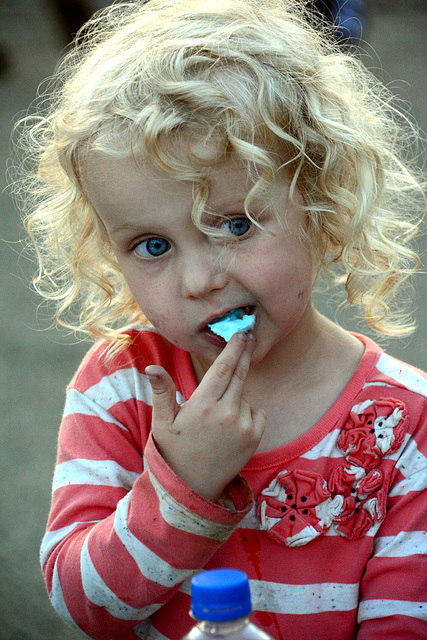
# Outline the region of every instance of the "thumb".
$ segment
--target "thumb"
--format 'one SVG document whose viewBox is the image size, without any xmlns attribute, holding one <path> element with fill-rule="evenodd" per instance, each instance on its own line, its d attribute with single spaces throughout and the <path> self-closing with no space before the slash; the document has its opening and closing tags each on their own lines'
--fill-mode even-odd
<svg viewBox="0 0 427 640">
<path fill-rule="evenodd" d="M 179 405 L 176 400 L 176 387 L 169 373 L 162 367 L 158 365 L 150 365 L 144 370 L 149 380 L 152 392 L 153 422 L 161 422 L 171 424 L 174 420 L 179 409 Z"/>
</svg>

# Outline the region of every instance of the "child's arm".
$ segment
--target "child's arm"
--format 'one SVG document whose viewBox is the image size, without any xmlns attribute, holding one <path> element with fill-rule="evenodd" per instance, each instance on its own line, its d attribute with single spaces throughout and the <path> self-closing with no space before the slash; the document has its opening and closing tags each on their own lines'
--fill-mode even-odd
<svg viewBox="0 0 427 640">
<path fill-rule="evenodd" d="M 67 410 L 61 430 L 59 458 L 55 477 L 53 502 L 49 524 L 43 547 L 43 566 L 52 602 L 67 621 L 94 638 L 111 638 L 130 630 L 159 609 L 171 598 L 185 580 L 201 569 L 232 532 L 250 508 L 252 499 L 249 488 L 240 477 L 233 479 L 241 467 L 228 468 L 226 479 L 222 469 L 216 481 L 215 495 L 231 480 L 222 496 L 224 500 L 216 503 L 192 490 L 165 461 L 151 436 L 144 449 L 144 471 L 142 471 L 142 450 L 145 443 L 138 442 L 138 430 L 130 430 L 130 425 L 145 420 L 141 403 L 148 415 L 150 400 L 149 385 L 144 375 L 146 390 L 137 392 L 145 398 L 135 409 L 134 389 L 124 389 L 125 382 L 139 376 L 134 368 L 120 369 L 108 377 L 91 372 L 89 392 L 74 394 L 74 407 Z M 183 425 L 182 432 L 191 451 L 182 451 L 192 463 L 191 446 L 196 451 L 198 435 L 209 449 L 200 414 L 203 403 L 207 403 L 222 380 L 223 392 L 217 397 L 219 426 L 227 408 L 240 400 L 248 363 L 249 345 L 243 344 L 236 335 L 213 365 L 195 393 L 196 402 L 189 401 L 177 412 L 183 416 L 193 414 L 198 423 Z M 162 392 L 163 372 L 153 395 L 156 417 L 161 413 L 156 431 L 168 450 L 168 435 L 162 434 L 162 428 L 167 429 L 161 401 L 169 398 L 170 382 Z M 248 425 L 245 417 L 243 431 L 239 429 L 239 408 L 234 413 L 238 437 L 233 436 L 236 448 L 242 446 Z M 252 434 L 247 456 L 257 444 Z M 212 438 L 216 430 L 212 411 L 206 412 L 212 416 Z M 260 413 L 258 431 L 262 435 L 262 417 Z M 192 439 L 184 432 L 187 426 L 191 428 Z M 172 463 L 179 466 L 176 454 Z M 171 432 L 172 442 L 177 435 Z"/>
</svg>

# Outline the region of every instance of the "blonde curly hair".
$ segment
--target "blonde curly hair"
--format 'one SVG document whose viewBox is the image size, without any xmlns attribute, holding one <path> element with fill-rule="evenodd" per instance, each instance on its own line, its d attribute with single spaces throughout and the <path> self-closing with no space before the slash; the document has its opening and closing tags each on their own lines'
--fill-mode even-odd
<svg viewBox="0 0 427 640">
<path fill-rule="evenodd" d="M 178 180 L 191 180 L 196 187 L 193 220 L 205 233 L 217 233 L 202 222 L 209 195 L 208 167 L 221 163 L 229 152 L 237 153 L 255 180 L 246 202 L 248 216 L 250 202 L 285 167 L 295 187 L 302 193 L 307 220 L 306 237 L 322 271 L 331 280 L 344 279 L 349 304 L 360 306 L 369 325 L 380 332 L 401 335 L 412 331 L 412 324 L 398 293 L 419 262 L 409 243 L 425 205 L 421 183 L 404 158 L 410 124 L 396 112 L 391 95 L 356 58 L 337 48 L 322 24 L 310 25 L 302 2 L 291 0 L 152 0 L 117 4 L 94 16 L 77 36 L 72 50 L 65 56 L 41 105 L 42 115 L 24 119 L 20 148 L 25 150 L 20 189 L 27 227 L 37 251 L 39 270 L 34 282 L 41 295 L 57 304 L 57 317 L 62 324 L 69 311 L 78 310 L 66 325 L 105 340 L 117 351 L 128 344 L 128 334 L 118 331 L 122 324 L 145 320 L 122 275 L 102 225 L 82 189 L 79 176 L 81 161 L 95 149 L 118 157 L 148 155 L 155 165 Z M 214 146 L 215 152 L 208 162 L 197 155 L 195 143 Z"/>
</svg>

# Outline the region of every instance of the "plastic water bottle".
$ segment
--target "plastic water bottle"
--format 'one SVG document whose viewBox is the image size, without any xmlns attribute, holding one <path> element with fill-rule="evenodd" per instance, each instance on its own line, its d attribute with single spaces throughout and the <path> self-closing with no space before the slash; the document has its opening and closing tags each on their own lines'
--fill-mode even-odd
<svg viewBox="0 0 427 640">
<path fill-rule="evenodd" d="M 207 570 L 192 578 L 191 593 L 192 598 L 191 615 L 198 622 L 182 640 L 208 640 L 214 637 L 220 637 L 224 640 L 273 640 L 269 635 L 250 622 L 249 617 L 251 610 L 251 598 L 248 578 L 245 573 L 231 569 Z"/>
</svg>

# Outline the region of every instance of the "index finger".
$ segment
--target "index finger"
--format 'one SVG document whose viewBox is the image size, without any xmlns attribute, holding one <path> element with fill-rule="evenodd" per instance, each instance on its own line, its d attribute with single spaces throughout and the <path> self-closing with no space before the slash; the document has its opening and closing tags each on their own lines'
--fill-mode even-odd
<svg viewBox="0 0 427 640">
<path fill-rule="evenodd" d="M 196 392 L 208 394 L 213 400 L 220 400 L 228 389 L 238 367 L 238 365 L 247 346 L 248 339 L 245 333 L 239 332 L 232 336 L 226 346 L 211 366 L 205 375 Z"/>
<path fill-rule="evenodd" d="M 248 372 L 250 367 L 252 354 L 255 344 L 255 339 L 253 335 L 249 334 L 247 337 L 246 345 L 237 363 L 229 384 L 222 397 L 226 395 L 232 403 L 239 403 L 241 400 Z"/>
</svg>

